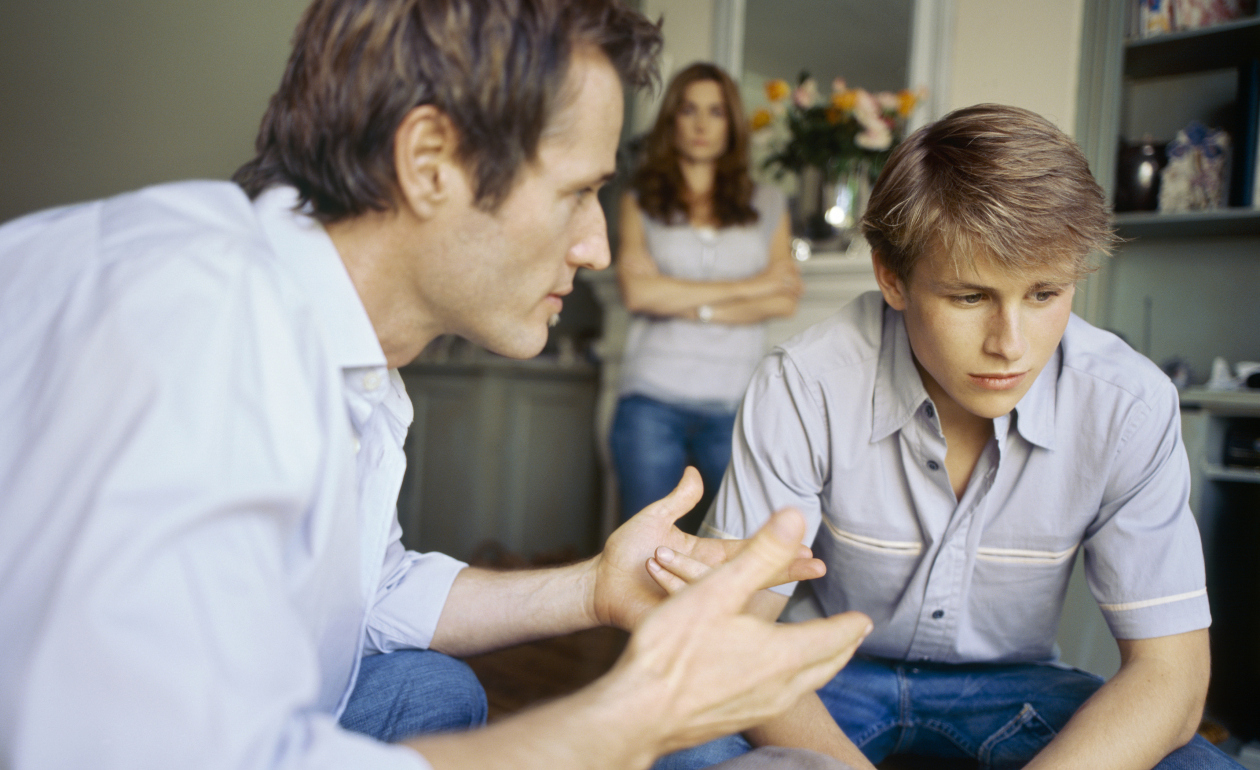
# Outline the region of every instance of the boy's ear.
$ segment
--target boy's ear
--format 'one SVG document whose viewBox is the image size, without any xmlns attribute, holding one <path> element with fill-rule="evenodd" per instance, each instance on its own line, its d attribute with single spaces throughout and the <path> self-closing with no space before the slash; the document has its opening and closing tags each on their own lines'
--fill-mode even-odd
<svg viewBox="0 0 1260 770">
<path fill-rule="evenodd" d="M 900 277 L 892 270 L 886 266 L 878 251 L 872 251 L 872 260 L 876 280 L 887 303 L 895 310 L 902 311 L 906 309 L 906 286 Z"/>
<path fill-rule="evenodd" d="M 456 185 L 468 183 L 463 166 L 457 157 L 458 137 L 454 125 L 446 114 L 433 105 L 422 105 L 412 109 L 406 114 L 396 130 L 394 140 L 394 165 L 400 196 L 399 205 L 423 219 L 431 218 L 439 206 L 450 199 Z"/>
</svg>

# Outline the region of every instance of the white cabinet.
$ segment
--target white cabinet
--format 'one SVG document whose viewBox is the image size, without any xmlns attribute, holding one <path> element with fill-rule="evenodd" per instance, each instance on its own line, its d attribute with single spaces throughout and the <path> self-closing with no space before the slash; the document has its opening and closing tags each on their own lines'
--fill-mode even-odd
<svg viewBox="0 0 1260 770">
<path fill-rule="evenodd" d="M 598 476 L 593 429 L 597 379 L 595 367 L 580 362 L 564 367 L 553 360 L 511 361 L 481 353 L 471 362 L 413 364 L 400 370 L 416 411 L 406 445 L 408 468 L 399 499 L 399 515 L 407 547 L 425 551 L 437 550 L 466 560 L 481 546 L 492 543 L 528 559 L 567 552 L 576 557 L 596 551 L 599 513 Z"/>
</svg>

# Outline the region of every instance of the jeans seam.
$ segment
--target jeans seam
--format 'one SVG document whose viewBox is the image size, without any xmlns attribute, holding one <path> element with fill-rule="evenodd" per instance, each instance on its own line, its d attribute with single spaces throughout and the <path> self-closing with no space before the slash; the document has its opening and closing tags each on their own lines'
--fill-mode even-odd
<svg viewBox="0 0 1260 770">
<path fill-rule="evenodd" d="M 884 723 L 877 723 L 855 736 L 850 736 L 850 739 L 854 745 L 861 749 L 877 737 L 898 726 L 896 722 L 888 722 Z"/>
<path fill-rule="evenodd" d="M 898 713 L 897 724 L 902 729 L 890 753 L 898 753 L 908 737 L 906 727 L 911 724 L 912 719 L 910 685 L 909 678 L 905 675 L 904 666 L 898 665 L 895 669 L 898 691 Z"/>
<path fill-rule="evenodd" d="M 983 767 L 987 768 L 992 766 L 991 759 L 995 746 L 1014 736 L 1026 727 L 1036 721 L 1049 732 L 1051 736 L 1057 735 L 1057 731 L 1046 722 L 1032 704 L 1026 702 L 1019 713 L 996 732 L 982 742 L 976 753 L 977 758 Z"/>
<path fill-rule="evenodd" d="M 979 749 L 961 733 L 946 723 L 936 720 L 927 720 L 922 723 L 923 727 L 943 736 L 949 740 L 958 748 L 968 756 L 977 756 Z"/>
</svg>

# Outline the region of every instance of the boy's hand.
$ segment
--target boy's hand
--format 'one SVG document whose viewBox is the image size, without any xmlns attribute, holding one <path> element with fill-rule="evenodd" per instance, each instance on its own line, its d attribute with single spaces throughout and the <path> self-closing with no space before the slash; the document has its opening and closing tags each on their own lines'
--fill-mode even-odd
<svg viewBox="0 0 1260 770">
<path fill-rule="evenodd" d="M 669 496 L 649 506 L 624 524 L 609 537 L 604 551 L 591 562 L 592 583 L 589 610 L 595 622 L 629 630 L 634 628 L 644 613 L 665 598 L 666 592 L 649 574 L 645 566 L 656 550 L 662 546 L 710 568 L 723 564 L 743 550 L 750 541 L 701 538 L 684 533 L 673 524 L 699 501 L 703 488 L 698 472 L 689 466 L 678 485 Z M 826 566 L 798 541 L 793 556 L 774 573 L 766 576 L 764 587 L 823 576 Z"/>
</svg>

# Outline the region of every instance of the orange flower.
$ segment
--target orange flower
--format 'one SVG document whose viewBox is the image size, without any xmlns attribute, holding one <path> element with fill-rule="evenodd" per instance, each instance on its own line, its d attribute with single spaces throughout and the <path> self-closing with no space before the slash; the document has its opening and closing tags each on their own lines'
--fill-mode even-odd
<svg viewBox="0 0 1260 770">
<path fill-rule="evenodd" d="M 789 95 L 791 88 L 786 80 L 780 79 L 769 80 L 765 84 L 765 91 L 768 99 L 772 102 L 778 102 L 785 98 Z"/>
<path fill-rule="evenodd" d="M 826 109 L 825 113 L 825 117 L 828 123 L 832 125 L 838 124 L 844 119 L 845 111 L 835 106 L 831 106 Z"/>
<path fill-rule="evenodd" d="M 913 111 L 917 104 L 919 98 L 917 94 L 907 89 L 904 89 L 898 93 L 899 106 L 898 104 L 898 114 L 903 118 L 908 117 Z"/>
<path fill-rule="evenodd" d="M 771 113 L 765 109 L 758 109 L 753 114 L 750 121 L 751 129 L 755 131 L 768 126 L 772 121 Z"/>
<path fill-rule="evenodd" d="M 839 92 L 833 93 L 831 99 L 831 104 L 833 108 L 847 112 L 853 110 L 857 103 L 858 97 L 856 90 L 847 90 Z"/>
</svg>

